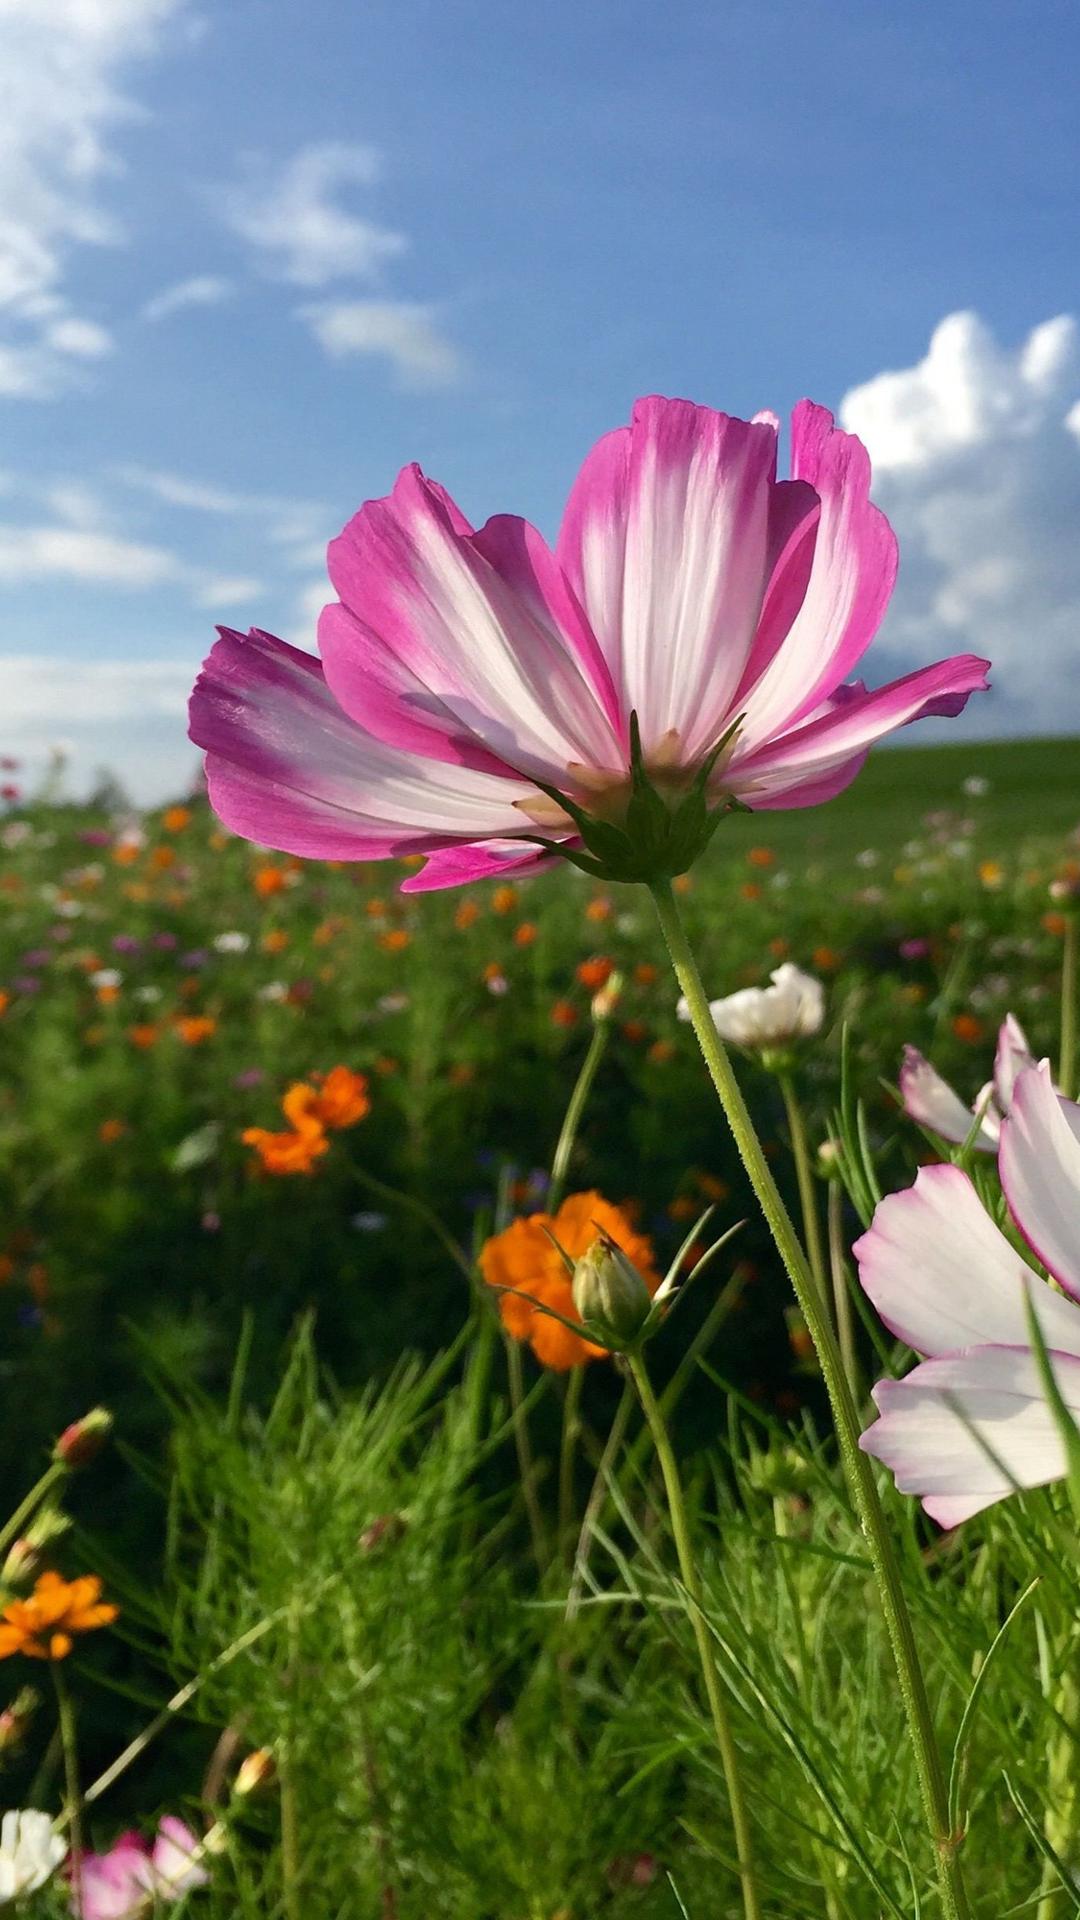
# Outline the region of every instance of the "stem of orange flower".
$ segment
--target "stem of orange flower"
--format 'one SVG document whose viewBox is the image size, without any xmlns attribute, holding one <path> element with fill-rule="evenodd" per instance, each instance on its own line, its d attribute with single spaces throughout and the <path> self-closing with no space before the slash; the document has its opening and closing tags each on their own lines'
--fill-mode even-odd
<svg viewBox="0 0 1080 1920">
<path fill-rule="evenodd" d="M 608 1041 L 609 1021 L 596 1020 L 591 1041 L 570 1097 L 552 1162 L 548 1198 L 547 1211 L 554 1216 L 563 1198 L 572 1154 L 580 1124 L 593 1082 Z"/>
<path fill-rule="evenodd" d="M 580 1407 L 585 1371 L 584 1365 L 580 1363 L 569 1371 L 563 1403 L 559 1471 L 558 1500 L 558 1552 L 569 1557 L 574 1515 L 574 1474 L 578 1436 L 580 1432 Z"/>
<path fill-rule="evenodd" d="M 795 1292 L 819 1360 L 834 1419 L 845 1475 L 870 1555 L 894 1659 L 939 1880 L 943 1908 L 948 1920 L 971 1920 L 958 1850 L 962 1836 L 953 1833 L 941 1755 L 912 1623 L 870 1459 L 859 1447 L 860 1420 L 833 1330 L 794 1227 L 772 1175 L 736 1077 L 712 1017 L 701 977 L 669 881 L 656 881 L 650 888 L 679 985 L 685 997 L 696 1037 L 747 1174 Z"/>
<path fill-rule="evenodd" d="M 60 1659 L 52 1659 L 51 1665 L 57 1700 L 59 1725 L 66 1780 L 66 1815 L 71 1837 L 72 1886 L 74 1912 L 82 1915 L 83 1802 L 80 1785 L 77 1742 L 77 1729 L 73 1703 Z"/>
<path fill-rule="evenodd" d="M 0 1557 L 19 1536 L 24 1525 L 42 1503 L 55 1484 L 65 1478 L 69 1469 L 64 1461 L 53 1461 L 0 1531 Z"/>
<path fill-rule="evenodd" d="M 732 1732 L 712 1643 L 703 1613 L 703 1589 L 694 1554 L 678 1466 L 664 1418 L 654 1392 L 641 1351 L 628 1353 L 626 1359 L 652 1437 L 661 1469 L 682 1582 L 684 1586 L 731 1811 L 745 1920 L 761 1920 L 761 1907 L 753 1861 L 750 1823 L 743 1790 L 738 1753 Z"/>
<path fill-rule="evenodd" d="M 1080 916 L 1074 908 L 1066 913 L 1062 952 L 1060 1050 L 1058 1077 L 1058 1090 L 1069 1099 L 1075 1098 L 1077 1034 L 1078 943 L 1080 939 Z"/>
</svg>

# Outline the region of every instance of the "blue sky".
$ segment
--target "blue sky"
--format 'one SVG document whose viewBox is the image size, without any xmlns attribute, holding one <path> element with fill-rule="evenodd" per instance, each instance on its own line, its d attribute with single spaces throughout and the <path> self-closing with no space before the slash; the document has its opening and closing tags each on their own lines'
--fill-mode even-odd
<svg viewBox="0 0 1080 1920">
<path fill-rule="evenodd" d="M 312 637 L 322 546 L 353 508 L 416 457 L 476 516 L 516 509 L 552 532 L 578 460 L 641 391 L 673 391 L 741 413 L 807 394 L 839 408 L 868 441 L 903 548 L 902 586 L 869 677 L 969 646 L 999 658 L 998 691 L 965 722 L 976 732 L 1080 729 L 1080 674 L 1061 696 L 1080 641 L 1080 364 L 1076 336 L 1079 15 L 1071 4 L 1009 5 L 898 7 L 550 2 L 542 8 L 397 0 L 2 0 L 0 66 L 12 91 L 0 133 L 0 645 L 1 745 L 38 760 L 53 739 L 68 743 L 75 776 L 111 759 L 142 797 L 184 780 L 193 758 L 183 739 L 182 695 L 217 618 Z"/>
</svg>

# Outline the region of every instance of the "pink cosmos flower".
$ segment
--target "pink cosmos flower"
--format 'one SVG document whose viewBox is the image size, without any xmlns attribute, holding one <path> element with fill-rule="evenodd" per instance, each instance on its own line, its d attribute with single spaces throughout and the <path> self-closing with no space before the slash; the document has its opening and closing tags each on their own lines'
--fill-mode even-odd
<svg viewBox="0 0 1080 1920">
<path fill-rule="evenodd" d="M 908 1115 L 933 1133 L 957 1145 L 969 1140 L 978 1115 L 979 1125 L 971 1144 L 980 1152 L 997 1153 L 1002 1121 L 1008 1113 L 1018 1073 L 1036 1064 L 1024 1032 L 1018 1020 L 1010 1012 L 1000 1027 L 992 1080 L 981 1089 L 970 1109 L 916 1048 L 906 1046 L 898 1083 L 903 1106 Z"/>
<path fill-rule="evenodd" d="M 1056 1094 L 1047 1062 L 1020 1071 L 1001 1128 L 999 1170 L 1009 1210 L 1022 1238 L 1064 1291 L 1053 1290 L 1020 1255 L 987 1214 L 968 1175 L 953 1165 L 924 1168 L 909 1191 L 883 1199 L 855 1249 L 862 1285 L 889 1329 L 927 1358 L 902 1380 L 882 1380 L 873 1391 L 880 1417 L 862 1437 L 861 1446 L 892 1469 L 899 1490 L 920 1496 L 928 1513 L 944 1526 L 953 1526 L 1020 1487 L 1039 1487 L 1065 1474 L 1064 1446 L 1029 1337 L 1025 1295 L 1032 1302 L 1062 1397 L 1075 1416 L 1080 1416 L 1080 1163 L 1080 1107 Z"/>
<path fill-rule="evenodd" d="M 72 1887 L 72 1909 L 78 1920 L 145 1920 L 159 1903 L 177 1900 L 190 1889 L 206 1883 L 209 1875 L 200 1863 L 203 1850 L 199 1839 L 181 1820 L 168 1815 L 160 1821 L 152 1849 L 137 1832 L 123 1833 L 107 1853 L 83 1855 L 79 1870 L 81 1899 Z"/>
<path fill-rule="evenodd" d="M 330 580 L 338 596 L 318 621 L 320 661 L 266 633 L 222 631 L 191 697 L 191 737 L 206 750 L 211 804 L 228 827 L 262 844 L 306 856 L 353 860 L 425 854 L 426 868 L 405 883 L 410 890 L 444 887 L 539 864 L 538 837 L 569 850 L 580 845 L 573 819 L 551 790 L 590 814 L 618 822 L 629 798 L 630 714 L 637 713 L 644 763 L 655 785 L 677 798 L 738 721 L 710 773 L 705 798 L 715 812 L 735 796 L 755 810 L 818 804 L 848 785 L 879 738 L 927 714 L 956 714 L 985 679 L 986 661 L 964 654 L 872 691 L 848 678 L 878 629 L 894 584 L 897 545 L 886 519 L 869 501 L 869 457 L 824 409 L 804 400 L 792 414 L 792 479 L 776 480 L 779 420 L 766 414 L 748 423 L 684 401 L 639 400 L 630 423 L 598 441 L 573 486 L 554 551 L 525 520 L 500 514 L 475 531 L 442 488 L 414 466 L 404 469 L 390 497 L 365 504 L 329 549 Z"/>
</svg>

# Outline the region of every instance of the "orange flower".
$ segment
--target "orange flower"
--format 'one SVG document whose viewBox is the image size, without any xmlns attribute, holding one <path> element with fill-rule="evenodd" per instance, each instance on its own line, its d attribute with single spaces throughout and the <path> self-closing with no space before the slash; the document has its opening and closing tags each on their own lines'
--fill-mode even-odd
<svg viewBox="0 0 1080 1920">
<path fill-rule="evenodd" d="M 656 1065 L 665 1065 L 675 1056 L 676 1049 L 673 1043 L 664 1039 L 658 1039 L 650 1047 L 646 1056 L 650 1063 Z"/>
<path fill-rule="evenodd" d="M 192 817 L 190 809 L 182 805 L 176 805 L 168 808 L 162 816 L 162 826 L 165 831 L 171 834 L 178 834 L 182 832 L 190 825 Z"/>
<path fill-rule="evenodd" d="M 576 978 L 581 985 L 591 992 L 596 992 L 605 985 L 614 970 L 614 961 L 605 956 L 595 956 L 580 963 L 576 969 Z"/>
<path fill-rule="evenodd" d="M 747 901 L 752 902 L 759 900 L 762 895 L 761 886 L 756 882 L 748 881 L 742 883 L 739 890 L 742 898 Z"/>
<path fill-rule="evenodd" d="M 601 895 L 590 900 L 586 906 L 585 911 L 586 918 L 593 922 L 600 923 L 606 922 L 612 918 L 615 910 L 612 901 L 606 896 Z"/>
<path fill-rule="evenodd" d="M 568 1000 L 560 999 L 553 1003 L 550 1014 L 551 1021 L 556 1026 L 562 1028 L 570 1028 L 576 1025 L 579 1017 L 578 1010 Z"/>
<path fill-rule="evenodd" d="M 282 892 L 286 885 L 285 874 L 280 868 L 272 865 L 264 865 L 255 869 L 252 879 L 254 889 L 258 897 L 265 899 Z"/>
<path fill-rule="evenodd" d="M 1058 912 L 1048 912 L 1042 916 L 1041 925 L 1044 930 L 1054 936 L 1063 936 L 1067 927 L 1067 922 L 1065 916 Z"/>
<path fill-rule="evenodd" d="M 201 1044 L 213 1036 L 216 1031 L 217 1022 L 214 1017 L 206 1015 L 182 1015 L 175 1020 L 175 1030 L 185 1046 L 193 1047 Z"/>
<path fill-rule="evenodd" d="M 988 890 L 997 890 L 1002 886 L 1004 879 L 1004 869 L 998 861 L 988 859 L 981 862 L 978 868 L 978 877 L 983 887 Z"/>
<path fill-rule="evenodd" d="M 114 1004 L 119 998 L 119 987 L 112 984 L 103 984 L 96 989 L 95 996 L 99 1004 L 104 1006 Z"/>
<path fill-rule="evenodd" d="M 155 1045 L 159 1036 L 159 1028 L 154 1023 L 138 1023 L 128 1028 L 128 1038 L 133 1045 L 142 1050 L 147 1050 Z"/>
<path fill-rule="evenodd" d="M 391 952 L 399 952 L 408 947 L 411 941 L 411 934 L 405 928 L 392 928 L 379 935 L 379 945 L 385 950 Z"/>
<path fill-rule="evenodd" d="M 324 1128 L 335 1130 L 350 1128 L 366 1116 L 370 1110 L 366 1077 L 341 1064 L 321 1079 L 318 1091 L 301 1082 L 288 1091 L 282 1103 L 287 1117 L 295 1121 L 295 1110 L 290 1112 L 289 1099 L 302 1091 L 310 1097 L 304 1109 Z"/>
<path fill-rule="evenodd" d="M 108 1118 L 101 1123 L 99 1129 L 99 1139 L 105 1144 L 112 1144 L 119 1140 L 127 1131 L 126 1123 L 122 1119 L 116 1118 Z"/>
<path fill-rule="evenodd" d="M 643 987 L 654 985 L 659 977 L 659 969 L 655 964 L 646 962 L 636 964 L 633 971 L 633 978 L 636 984 Z"/>
<path fill-rule="evenodd" d="M 535 1300 L 576 1322 L 569 1274 L 559 1252 L 548 1236 L 550 1232 L 572 1259 L 584 1255 L 602 1232 L 610 1237 L 635 1264 L 652 1294 L 659 1284 L 650 1240 L 634 1231 L 624 1212 L 594 1191 L 568 1196 L 554 1218 L 542 1212 L 514 1221 L 508 1229 L 488 1240 L 479 1254 L 483 1279 L 491 1286 L 518 1290 L 499 1294 L 499 1310 L 505 1328 L 512 1338 L 529 1343 L 540 1362 L 556 1371 L 565 1371 L 587 1360 L 603 1356 L 606 1350 L 578 1335 L 530 1303 Z"/>
<path fill-rule="evenodd" d="M 241 1136 L 244 1144 L 254 1149 L 264 1171 L 273 1175 L 307 1174 L 312 1171 L 315 1161 L 328 1151 L 329 1143 L 322 1123 L 312 1109 L 318 1098 L 314 1088 L 305 1083 L 295 1083 L 282 1099 L 282 1107 L 291 1125 L 288 1131 L 274 1131 L 256 1127 L 246 1129 Z"/>
<path fill-rule="evenodd" d="M 746 856 L 749 865 L 758 869 L 766 869 L 771 867 L 775 864 L 776 858 L 775 852 L 771 848 L 758 846 L 749 849 Z"/>
<path fill-rule="evenodd" d="M 65 1658 L 73 1649 L 73 1636 L 111 1624 L 119 1614 L 117 1606 L 100 1603 L 102 1583 L 98 1576 L 88 1575 L 67 1583 L 57 1572 L 49 1571 L 39 1577 L 30 1598 L 12 1601 L 0 1616 L 0 1659 L 20 1652 L 32 1658 L 57 1660 Z"/>
<path fill-rule="evenodd" d="M 479 916 L 480 908 L 474 900 L 466 898 L 458 905 L 454 917 L 454 923 L 456 928 L 461 931 L 466 931 L 473 926 Z"/>
<path fill-rule="evenodd" d="M 284 929 L 271 929 L 262 937 L 261 946 L 266 953 L 274 955 L 282 952 L 289 946 L 290 936 Z"/>
<path fill-rule="evenodd" d="M 399 1069 L 399 1061 L 393 1056 L 382 1054 L 375 1058 L 373 1065 L 376 1073 L 385 1078 L 396 1074 Z"/>
<path fill-rule="evenodd" d="M 640 1045 L 647 1037 L 647 1028 L 644 1022 L 637 1020 L 630 1020 L 624 1023 L 621 1030 L 624 1038 L 632 1045 Z"/>
<path fill-rule="evenodd" d="M 115 863 L 122 866 L 129 866 L 134 864 L 139 857 L 140 847 L 137 841 L 121 841 L 113 848 L 112 857 Z"/>
<path fill-rule="evenodd" d="M 952 1031 L 957 1038 L 969 1044 L 975 1044 L 983 1038 L 985 1029 L 983 1023 L 975 1016 L 969 1013 L 960 1013 L 954 1017 L 951 1023 Z"/>
<path fill-rule="evenodd" d="M 768 944 L 770 955 L 779 960 L 786 958 L 790 951 L 790 945 L 787 939 L 779 936 L 770 940 Z"/>
<path fill-rule="evenodd" d="M 10 1003 L 10 996 L 8 992 L 4 990 L 0 990 L 0 1016 L 2 1016 Z"/>
<path fill-rule="evenodd" d="M 840 967 L 842 958 L 836 951 L 827 946 L 820 946 L 813 950 L 812 959 L 812 965 L 816 971 L 825 973 L 834 972 Z"/>
<path fill-rule="evenodd" d="M 491 907 L 493 912 L 498 915 L 507 915 L 515 909 L 518 901 L 518 890 L 512 885 L 500 885 L 494 889 L 491 898 Z"/>
<path fill-rule="evenodd" d="M 163 845 L 153 848 L 149 857 L 149 864 L 152 870 L 161 872 L 169 870 L 176 862 L 177 857 L 175 849 L 171 846 Z"/>
<path fill-rule="evenodd" d="M 516 928 L 513 936 L 515 944 L 520 947 L 527 947 L 534 943 L 538 936 L 538 929 L 535 923 L 528 921 L 523 921 Z"/>
</svg>

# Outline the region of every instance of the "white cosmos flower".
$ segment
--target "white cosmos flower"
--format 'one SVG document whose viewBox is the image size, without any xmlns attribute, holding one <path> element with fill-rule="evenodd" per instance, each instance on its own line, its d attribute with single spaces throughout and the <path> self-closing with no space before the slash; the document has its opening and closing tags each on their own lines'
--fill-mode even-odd
<svg viewBox="0 0 1080 1920">
<path fill-rule="evenodd" d="M 1030 1343 L 1025 1295 L 1035 1310 L 1062 1397 L 1075 1418 L 1080 1412 L 1080 1107 L 1056 1094 L 1047 1061 L 1019 1072 L 1001 1128 L 999 1170 L 1009 1210 L 1021 1236 L 1063 1291 L 1048 1286 L 991 1220 L 967 1174 L 951 1164 L 923 1168 L 911 1189 L 881 1201 L 868 1231 L 855 1246 L 862 1285 L 887 1327 L 919 1353 L 929 1356 L 902 1380 L 882 1380 L 873 1391 L 880 1418 L 862 1435 L 861 1446 L 892 1469 L 899 1491 L 919 1495 L 929 1515 L 945 1526 L 955 1525 L 1020 1487 L 1037 1487 L 1064 1476 L 1065 1446 L 1041 1381 L 1038 1357 Z"/>
<path fill-rule="evenodd" d="M 68 1851 L 66 1842 L 54 1832 L 52 1819 L 47 1813 L 33 1810 L 13 1810 L 4 1813 L 0 1825 L 0 1901 L 3 1905 L 37 1891 L 44 1885 L 64 1859 Z"/>
<path fill-rule="evenodd" d="M 123 980 L 123 974 L 120 970 L 111 968 L 104 968 L 91 973 L 89 977 L 90 984 L 98 989 L 114 989 L 119 987 Z"/>
<path fill-rule="evenodd" d="M 899 1078 L 899 1088 L 904 1111 L 921 1125 L 953 1144 L 963 1144 L 971 1135 L 977 1114 L 981 1123 L 972 1143 L 979 1152 L 996 1153 L 1003 1119 L 1008 1114 L 1018 1073 L 1036 1064 L 1024 1031 L 1017 1019 L 1010 1012 L 1000 1027 L 992 1080 L 984 1085 L 969 1108 L 917 1049 L 906 1046 Z"/>
<path fill-rule="evenodd" d="M 212 944 L 217 952 L 223 954 L 242 954 L 248 951 L 250 944 L 250 938 L 247 934 L 240 931 L 226 931 L 216 936 Z"/>
<path fill-rule="evenodd" d="M 765 988 L 746 988 L 710 1003 L 710 1012 L 719 1035 L 726 1041 L 747 1049 L 760 1051 L 783 1046 L 819 1033 L 824 1019 L 824 988 L 820 981 L 787 961 L 771 974 L 772 985 Z M 690 1016 L 685 997 L 678 1002 L 678 1018 L 685 1020 Z"/>
</svg>

